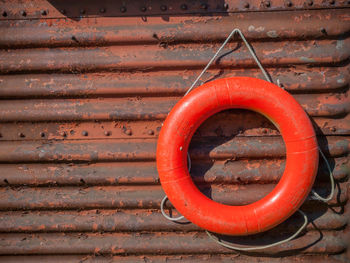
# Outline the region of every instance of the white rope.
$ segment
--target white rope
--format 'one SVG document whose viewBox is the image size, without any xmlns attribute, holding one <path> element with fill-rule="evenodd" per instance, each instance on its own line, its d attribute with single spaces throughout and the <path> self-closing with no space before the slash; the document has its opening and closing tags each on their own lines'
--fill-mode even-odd
<svg viewBox="0 0 350 263">
<path fill-rule="evenodd" d="M 235 250 L 244 251 L 260 250 L 272 247 L 283 244 L 292 240 L 299 235 L 306 226 L 308 223 L 308 219 L 306 215 L 303 211 L 299 210 L 297 211 L 303 215 L 304 221 L 303 225 L 291 236 L 283 240 L 270 244 L 262 246 L 241 247 L 235 246 L 222 242 L 219 238 L 215 237 L 208 231 L 206 231 L 206 232 L 210 239 L 211 239 L 215 242 L 227 248 Z"/>
<path fill-rule="evenodd" d="M 328 202 L 329 201 L 333 198 L 335 190 L 335 186 L 334 177 L 329 163 L 323 152 L 322 152 L 320 148 L 319 147 L 319 151 L 321 155 L 321 156 L 325 162 L 329 173 L 329 175 L 331 186 L 331 191 L 329 195 L 325 198 L 320 196 L 316 191 L 312 189 L 311 191 L 314 196 L 314 199 L 319 200 L 324 202 Z"/>
</svg>

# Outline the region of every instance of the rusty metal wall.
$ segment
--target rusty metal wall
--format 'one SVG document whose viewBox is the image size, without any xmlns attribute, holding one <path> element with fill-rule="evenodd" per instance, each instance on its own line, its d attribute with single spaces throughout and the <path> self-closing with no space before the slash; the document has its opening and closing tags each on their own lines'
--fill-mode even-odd
<svg viewBox="0 0 350 263">
<path fill-rule="evenodd" d="M 72 1 L 0 1 L 0 262 L 223 262 L 349 262 L 349 194 L 350 108 L 349 92 L 350 14 L 350 1 L 302 1 L 298 0 L 248 1 Z M 159 207 L 163 194 L 155 166 L 155 154 L 157 139 L 163 121 L 172 107 L 183 95 L 234 26 L 241 29 L 274 81 L 278 78 L 282 84 L 301 104 L 310 116 L 317 132 L 320 146 L 327 156 L 337 181 L 336 196 L 327 204 L 308 198 L 302 207 L 311 221 L 301 236 L 286 244 L 253 253 L 239 253 L 214 244 L 202 230 L 192 224 L 168 222 L 160 213 Z M 196 133 L 191 144 L 192 176 L 201 191 L 214 200 L 230 205 L 243 205 L 256 201 L 268 193 L 278 181 L 284 170 L 285 158 L 284 144 L 277 130 L 267 119 L 253 112 L 241 110 L 229 110 L 215 115 L 205 122 Z M 263 77 L 241 41 L 236 38 L 228 45 L 201 81 L 230 76 Z M 226 239 L 242 245 L 259 245 L 280 240 L 292 234 L 303 222 L 297 214 L 273 230 L 249 237 Z M 330 192 L 326 165 L 321 161 L 315 187 L 323 196 Z M 166 211 L 177 214 L 169 205 Z"/>
</svg>

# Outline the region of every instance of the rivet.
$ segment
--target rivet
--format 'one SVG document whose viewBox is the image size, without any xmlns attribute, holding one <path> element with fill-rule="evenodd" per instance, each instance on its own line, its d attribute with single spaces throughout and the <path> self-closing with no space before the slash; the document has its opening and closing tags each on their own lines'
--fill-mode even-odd
<svg viewBox="0 0 350 263">
<path fill-rule="evenodd" d="M 332 127 L 329 129 L 333 132 L 335 132 L 336 131 L 336 127 Z"/>
<path fill-rule="evenodd" d="M 163 48 L 167 48 L 168 44 L 165 42 L 161 42 L 160 41 L 159 46 Z"/>
<path fill-rule="evenodd" d="M 286 1 L 286 6 L 288 7 L 292 7 L 292 5 L 293 5 L 291 1 Z"/>
<path fill-rule="evenodd" d="M 125 134 L 130 136 L 131 134 L 132 136 L 132 132 L 131 129 L 126 129 L 125 132 Z"/>
<path fill-rule="evenodd" d="M 313 0 L 307 0 L 307 4 L 310 6 L 314 5 L 313 4 Z"/>
<path fill-rule="evenodd" d="M 84 136 L 88 136 L 88 132 L 86 131 L 82 131 L 82 135 Z"/>
<path fill-rule="evenodd" d="M 329 4 L 334 5 L 335 4 L 335 0 L 329 0 Z"/>
<path fill-rule="evenodd" d="M 327 33 L 326 29 L 322 27 L 321 29 L 320 29 L 323 34 L 327 35 Z"/>
<path fill-rule="evenodd" d="M 147 10 L 148 9 L 144 6 L 143 6 L 139 9 L 143 12 L 146 12 Z"/>
<path fill-rule="evenodd" d="M 183 149 L 182 145 L 181 147 L 180 145 L 180 151 L 184 150 Z"/>
<path fill-rule="evenodd" d="M 265 127 L 262 131 L 263 134 L 267 134 L 268 131 Z"/>
<path fill-rule="evenodd" d="M 161 11 L 166 11 L 167 10 L 167 6 L 165 5 L 161 5 L 160 8 Z"/>
<path fill-rule="evenodd" d="M 224 5 L 223 6 L 225 10 L 228 10 L 229 6 L 228 3 L 224 3 Z"/>
<path fill-rule="evenodd" d="M 63 14 L 66 14 L 66 10 L 64 9 L 63 8 L 60 12 Z"/>
<path fill-rule="evenodd" d="M 67 137 L 67 134 L 64 130 L 62 133 L 61 131 L 61 136 L 66 137 Z"/>
<path fill-rule="evenodd" d="M 47 15 L 47 11 L 45 10 L 41 10 L 41 15 L 46 16 Z"/>
<path fill-rule="evenodd" d="M 148 135 L 154 135 L 154 131 L 151 129 L 149 130 L 148 131 Z"/>
<path fill-rule="evenodd" d="M 247 1 L 244 5 L 245 8 L 249 8 L 250 6 L 250 5 Z"/>
<path fill-rule="evenodd" d="M 25 136 L 25 134 L 21 132 L 17 134 L 19 135 L 18 136 L 22 138 L 26 137 Z"/>
<path fill-rule="evenodd" d="M 200 8 L 203 9 L 207 9 L 208 7 L 208 5 L 206 4 L 201 4 Z"/>
<path fill-rule="evenodd" d="M 105 13 L 106 11 L 106 9 L 104 8 L 100 8 L 99 12 L 100 10 L 100 13 Z"/>
<path fill-rule="evenodd" d="M 19 13 L 23 16 L 26 16 L 28 14 L 23 10 Z"/>
<path fill-rule="evenodd" d="M 40 135 L 42 138 L 45 137 L 45 133 L 43 132 L 41 132 Z"/>
<path fill-rule="evenodd" d="M 7 12 L 5 11 L 3 11 L 2 14 L 3 17 L 7 17 Z"/>
<path fill-rule="evenodd" d="M 80 14 L 85 14 L 85 9 L 81 9 L 80 12 Z"/>
<path fill-rule="evenodd" d="M 123 5 L 120 9 L 121 12 L 124 13 L 127 11 L 127 8 L 124 6 Z"/>
<path fill-rule="evenodd" d="M 188 8 L 186 4 L 183 4 L 180 6 L 181 10 L 187 10 Z"/>
<path fill-rule="evenodd" d="M 267 9 L 268 8 L 271 6 L 271 2 L 269 1 L 264 1 L 264 5 Z"/>
<path fill-rule="evenodd" d="M 110 131 L 106 131 L 104 132 L 105 136 L 110 136 L 111 134 L 111 132 Z"/>
</svg>

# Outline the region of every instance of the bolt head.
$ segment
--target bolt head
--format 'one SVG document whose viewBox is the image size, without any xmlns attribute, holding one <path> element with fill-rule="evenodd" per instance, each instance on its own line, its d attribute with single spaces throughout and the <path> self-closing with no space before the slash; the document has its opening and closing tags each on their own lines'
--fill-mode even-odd
<svg viewBox="0 0 350 263">
<path fill-rule="evenodd" d="M 151 129 L 149 130 L 148 131 L 148 135 L 154 135 L 154 131 Z"/>
<path fill-rule="evenodd" d="M 106 9 L 104 8 L 100 8 L 99 12 L 100 10 L 100 13 L 105 13 L 106 11 Z"/>
<path fill-rule="evenodd" d="M 271 6 L 271 2 L 269 1 L 265 1 L 264 4 L 265 7 L 267 8 Z"/>
<path fill-rule="evenodd" d="M 131 129 L 126 129 L 125 132 L 125 134 L 131 136 L 132 134 L 132 133 Z"/>
<path fill-rule="evenodd" d="M 45 10 L 41 10 L 41 15 L 46 16 L 47 15 L 47 11 Z"/>
<path fill-rule="evenodd" d="M 111 134 L 111 132 L 110 131 L 106 131 L 104 132 L 105 136 L 110 136 Z"/>
<path fill-rule="evenodd" d="M 27 15 L 26 11 L 23 10 L 19 13 L 23 16 L 26 16 Z"/>
<path fill-rule="evenodd" d="M 123 5 L 120 9 L 121 12 L 124 13 L 127 11 L 127 8 L 124 6 Z"/>
<path fill-rule="evenodd" d="M 161 5 L 160 8 L 161 11 L 166 11 L 167 10 L 167 6 L 165 5 Z"/>
<path fill-rule="evenodd" d="M 139 9 L 143 12 L 146 12 L 147 10 L 148 9 L 144 6 L 143 6 Z"/>
<path fill-rule="evenodd" d="M 287 7 L 292 7 L 292 5 L 293 5 L 291 1 L 287 1 L 286 4 Z"/>
<path fill-rule="evenodd" d="M 313 0 L 308 0 L 307 3 L 310 7 L 311 6 L 313 5 Z"/>
<path fill-rule="evenodd" d="M 80 12 L 80 14 L 85 14 L 85 9 L 81 9 Z"/>
<path fill-rule="evenodd" d="M 88 136 L 88 132 L 86 131 L 82 131 L 82 135 L 84 136 Z"/>
<path fill-rule="evenodd" d="M 186 4 L 183 4 L 180 6 L 181 10 L 187 10 L 188 8 Z"/>
<path fill-rule="evenodd" d="M 249 8 L 250 6 L 251 5 L 247 2 L 244 4 L 244 8 Z"/>
<path fill-rule="evenodd" d="M 203 9 L 207 9 L 208 7 L 208 5 L 206 4 L 201 4 L 200 8 Z"/>
</svg>

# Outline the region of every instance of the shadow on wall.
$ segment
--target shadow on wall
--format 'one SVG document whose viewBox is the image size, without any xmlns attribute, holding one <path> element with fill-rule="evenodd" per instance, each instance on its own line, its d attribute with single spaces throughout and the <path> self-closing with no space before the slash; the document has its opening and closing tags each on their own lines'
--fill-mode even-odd
<svg viewBox="0 0 350 263">
<path fill-rule="evenodd" d="M 200 155 L 202 160 L 192 161 L 191 175 L 195 183 L 201 192 L 209 198 L 213 200 L 212 191 L 212 185 L 217 184 L 216 180 L 209 182 L 205 179 L 207 173 L 211 169 L 215 162 L 211 156 L 211 152 L 216 148 L 232 140 L 238 135 L 250 130 L 263 129 L 268 129 L 275 132 L 278 132 L 275 126 L 267 119 L 262 115 L 246 110 L 233 109 L 218 113 L 212 116 L 201 125 L 195 134 L 191 142 L 189 151 L 193 157 Z M 222 235 L 215 235 L 221 240 L 230 244 L 240 246 L 263 246 L 281 241 L 293 235 L 304 223 L 303 217 L 298 213 L 296 213 L 284 222 L 268 231 L 250 236 L 238 237 Z M 317 219 L 323 216 L 330 209 L 334 213 L 340 214 L 344 212 L 344 207 L 340 200 L 340 190 L 339 183 L 336 181 L 337 195 L 336 197 L 337 203 L 336 207 L 340 208 L 340 211 L 336 211 L 330 207 L 324 202 L 312 199 L 305 203 L 301 208 L 307 215 L 309 223 L 308 228 L 313 230 L 316 234 L 309 238 L 297 249 L 283 249 L 274 256 L 289 256 L 297 254 L 306 249 L 320 242 L 324 236 L 318 226 Z M 320 157 L 320 164 L 314 186 L 318 189 L 320 195 L 324 197 L 328 196 L 331 191 L 328 176 L 328 170 L 324 160 Z M 323 152 L 327 157 L 331 170 L 334 171 L 335 166 L 335 162 L 334 158 L 330 157 L 327 138 L 316 124 L 310 117 L 318 137 L 318 143 Z M 243 254 L 259 256 L 263 256 L 265 252 L 263 251 L 240 252 Z M 304 230 L 299 236 L 304 236 L 308 231 Z M 223 120 L 226 120 L 225 127 L 221 127 Z M 195 150 L 200 148 L 200 153 Z M 233 155 L 233 161 L 237 160 Z M 226 187 L 223 183 L 222 188 Z M 278 182 L 270 182 L 275 184 Z"/>
<path fill-rule="evenodd" d="M 151 1 L 143 0 L 98 0 L 72 1 L 52 0 L 48 0 L 52 6 L 56 8 L 62 15 L 74 20 L 79 20 L 84 17 L 140 17 L 145 21 L 147 21 L 147 16 L 161 16 L 163 20 L 168 21 L 170 16 L 192 15 L 195 16 L 210 16 L 216 14 L 227 15 L 227 9 L 228 7 L 224 0 L 194 0 L 190 1 L 186 0 L 181 1 L 165 0 L 155 0 Z"/>
</svg>

